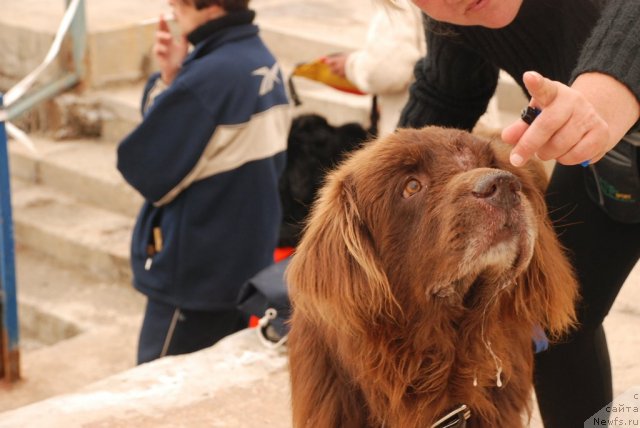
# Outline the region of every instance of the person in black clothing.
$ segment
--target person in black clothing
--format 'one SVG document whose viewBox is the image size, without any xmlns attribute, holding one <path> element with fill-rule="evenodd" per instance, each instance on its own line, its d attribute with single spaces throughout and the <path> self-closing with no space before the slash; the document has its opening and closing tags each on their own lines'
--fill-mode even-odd
<svg viewBox="0 0 640 428">
<path fill-rule="evenodd" d="M 414 83 L 399 123 L 399 127 L 445 126 L 471 130 L 484 111 L 496 88 L 500 68 L 510 74 L 531 97 L 529 105 L 542 111 L 531 124 L 519 121 L 502 130 L 502 138 L 513 146 L 510 162 L 519 167 L 535 155 L 544 160 L 557 160 L 547 192 L 549 212 L 562 242 L 568 250 L 581 284 L 582 301 L 579 307 L 579 326 L 566 341 L 536 355 L 535 384 L 541 414 L 546 427 L 561 428 L 582 427 L 586 419 L 613 400 L 611 372 L 606 340 L 602 324 L 620 288 L 640 257 L 640 176 L 639 170 L 640 64 L 640 1 L 619 0 L 412 0 L 426 15 L 427 56 L 416 64 Z"/>
</svg>

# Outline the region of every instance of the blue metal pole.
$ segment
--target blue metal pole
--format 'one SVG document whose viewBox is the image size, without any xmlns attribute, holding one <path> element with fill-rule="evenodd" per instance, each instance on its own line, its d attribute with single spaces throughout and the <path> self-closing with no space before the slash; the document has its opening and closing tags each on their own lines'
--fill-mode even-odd
<svg viewBox="0 0 640 428">
<path fill-rule="evenodd" d="M 1 359 L 0 366 L 0 377 L 9 382 L 15 382 L 20 378 L 19 362 L 19 336 L 17 306 L 15 274 L 15 266 L 12 213 L 11 208 L 10 181 L 6 131 L 4 122 L 0 121 L 0 288 L 0 324 L 2 335 L 0 342 Z M 3 98 L 0 92 L 0 107 L 3 107 Z"/>
</svg>

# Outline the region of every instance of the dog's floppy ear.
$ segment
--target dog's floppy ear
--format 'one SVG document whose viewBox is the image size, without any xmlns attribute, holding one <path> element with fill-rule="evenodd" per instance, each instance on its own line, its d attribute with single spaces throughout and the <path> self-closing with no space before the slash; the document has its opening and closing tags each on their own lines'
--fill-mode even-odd
<svg viewBox="0 0 640 428">
<path fill-rule="evenodd" d="M 543 195 L 547 182 L 546 175 L 540 165 L 532 165 L 525 172 L 525 187 L 532 189 L 527 195 L 532 204 L 537 222 L 538 234 L 533 253 L 532 259 L 526 271 L 521 275 L 517 289 L 520 293 L 516 302 L 518 313 L 527 315 L 534 325 L 539 324 L 554 338 L 558 338 L 576 323 L 575 305 L 578 298 L 578 291 L 577 281 L 564 249 L 560 243 L 548 217 L 547 209 Z"/>
<path fill-rule="evenodd" d="M 306 230 L 287 271 L 287 279 L 294 308 L 301 315 L 312 318 L 318 317 L 338 329 L 348 328 L 354 332 L 361 332 L 385 317 L 393 317 L 395 302 L 386 274 L 381 269 L 368 229 L 361 215 L 352 179 L 343 167 L 330 175 L 315 204 Z"/>
</svg>

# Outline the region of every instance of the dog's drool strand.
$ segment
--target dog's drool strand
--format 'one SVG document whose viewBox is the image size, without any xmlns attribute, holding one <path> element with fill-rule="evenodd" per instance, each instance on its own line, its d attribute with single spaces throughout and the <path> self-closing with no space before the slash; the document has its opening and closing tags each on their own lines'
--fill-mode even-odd
<svg viewBox="0 0 640 428">
<path fill-rule="evenodd" d="M 512 282 L 510 281 L 505 283 L 502 287 L 498 288 L 490 299 L 487 303 L 483 311 L 481 329 L 481 339 L 485 347 L 493 358 L 496 369 L 496 386 L 500 388 L 503 385 L 501 377 L 502 371 L 502 360 L 496 355 L 491 346 L 491 342 L 486 339 L 484 326 L 485 328 L 486 315 L 488 307 L 492 304 L 497 297 L 499 293 L 508 287 Z M 477 372 L 474 371 L 474 386 L 477 386 Z"/>
</svg>

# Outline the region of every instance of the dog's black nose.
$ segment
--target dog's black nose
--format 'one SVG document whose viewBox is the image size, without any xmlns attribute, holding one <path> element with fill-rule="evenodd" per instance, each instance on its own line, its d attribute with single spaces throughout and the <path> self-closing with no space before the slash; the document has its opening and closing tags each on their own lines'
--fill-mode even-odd
<svg viewBox="0 0 640 428">
<path fill-rule="evenodd" d="M 512 208 L 520 204 L 520 196 L 518 193 L 521 189 L 521 184 L 518 178 L 512 173 L 505 171 L 500 171 L 488 174 L 480 178 L 476 183 L 472 191 L 474 197 L 481 199 L 494 206 L 507 209 Z"/>
</svg>

